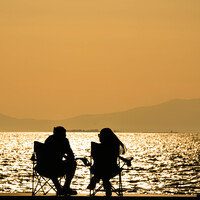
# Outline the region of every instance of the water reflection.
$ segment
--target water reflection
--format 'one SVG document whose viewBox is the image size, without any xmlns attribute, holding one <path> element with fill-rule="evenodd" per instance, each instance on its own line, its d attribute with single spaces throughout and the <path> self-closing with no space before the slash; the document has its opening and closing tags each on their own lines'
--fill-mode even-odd
<svg viewBox="0 0 200 200">
<path fill-rule="evenodd" d="M 199 165 L 200 145 L 200 134 L 184 133 L 118 133 L 119 138 L 126 144 L 128 151 L 126 156 L 133 156 L 132 168 L 129 172 L 123 171 L 123 186 L 126 192 L 142 194 L 193 194 L 200 193 L 200 169 Z M 33 142 L 36 140 L 42 142 L 52 133 L 32 133 L 0 133 L 0 184 L 0 192 L 31 192 L 31 183 L 32 165 L 30 159 L 33 149 Z M 71 145 L 77 157 L 90 156 L 90 141 L 98 141 L 97 133 L 66 133 Z M 82 166 L 78 166 L 75 177 L 72 182 L 73 186 L 80 192 L 88 192 L 86 188 L 89 182 L 89 168 Z M 115 178 L 113 183 L 117 184 L 117 179 Z"/>
</svg>

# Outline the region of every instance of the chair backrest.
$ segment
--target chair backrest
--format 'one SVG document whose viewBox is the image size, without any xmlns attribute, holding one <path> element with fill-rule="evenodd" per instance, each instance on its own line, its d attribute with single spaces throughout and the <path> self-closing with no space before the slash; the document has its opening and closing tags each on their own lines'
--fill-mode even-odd
<svg viewBox="0 0 200 200">
<path fill-rule="evenodd" d="M 103 155 L 102 156 L 103 152 L 103 149 L 102 149 L 100 144 L 99 143 L 91 142 L 91 156 L 92 156 L 94 160 L 102 159 Z"/>
<path fill-rule="evenodd" d="M 36 157 L 37 163 L 41 163 L 45 162 L 46 154 L 45 147 L 44 143 L 38 142 L 39 141 L 34 141 L 34 151 L 36 155 Z"/>
<path fill-rule="evenodd" d="M 35 170 L 41 175 L 48 177 L 50 177 L 49 174 L 49 169 L 48 160 L 49 156 L 48 158 L 47 153 L 45 146 L 45 144 L 37 141 L 34 141 L 34 151 L 36 155 L 36 163 Z"/>
<path fill-rule="evenodd" d="M 49 173 L 49 167 L 47 163 L 46 164 L 47 158 L 47 151 L 44 143 L 38 142 L 39 141 L 34 141 L 34 153 L 31 159 L 33 162 L 33 170 L 32 189 L 32 195 L 36 195 L 37 193 L 41 192 L 45 195 L 51 191 L 53 190 L 53 191 L 57 192 L 57 190 L 53 183 L 50 181 L 52 177 Z"/>
<path fill-rule="evenodd" d="M 91 157 L 93 160 L 93 164 L 92 168 L 91 168 L 93 172 L 99 175 L 100 177 L 109 178 L 109 179 L 115 176 L 120 173 L 120 168 L 117 161 L 117 156 L 112 150 L 112 148 L 104 146 L 99 143 L 92 142 L 91 145 Z"/>
<path fill-rule="evenodd" d="M 107 166 L 111 166 L 117 163 L 114 163 L 112 158 L 109 158 L 112 156 L 110 151 L 109 153 L 108 150 L 103 147 L 100 143 L 91 142 L 91 157 L 92 157 L 95 164 L 103 166 L 105 165 Z"/>
</svg>

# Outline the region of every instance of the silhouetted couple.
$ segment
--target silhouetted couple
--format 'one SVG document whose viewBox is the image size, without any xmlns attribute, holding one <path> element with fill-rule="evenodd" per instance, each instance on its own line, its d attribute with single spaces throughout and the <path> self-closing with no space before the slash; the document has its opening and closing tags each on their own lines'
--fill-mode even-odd
<svg viewBox="0 0 200 200">
<path fill-rule="evenodd" d="M 75 159 L 74 154 L 71 148 L 68 140 L 66 137 L 66 129 L 60 126 L 54 128 L 53 135 L 49 136 L 45 141 L 45 145 L 48 150 L 48 156 L 49 154 L 48 163 L 48 173 L 51 174 L 51 178 L 54 184 L 57 189 L 57 195 L 76 195 L 77 193 L 76 191 L 70 188 L 70 185 L 76 169 L 76 163 Z M 87 188 L 93 190 L 101 178 L 103 181 L 103 185 L 106 191 L 106 195 L 109 196 L 111 195 L 111 188 L 110 179 L 118 174 L 120 170 L 119 166 L 117 164 L 117 159 L 121 153 L 124 154 L 125 152 L 125 147 L 124 145 L 113 132 L 110 128 L 105 128 L 100 131 L 99 137 L 100 143 L 96 143 L 92 142 L 91 153 L 94 160 L 94 164 L 91 168 L 91 172 L 93 175 L 90 183 Z M 66 175 L 66 179 L 63 187 L 61 187 L 57 177 L 64 176 L 62 175 Z M 65 158 L 65 160 L 62 159 Z"/>
</svg>

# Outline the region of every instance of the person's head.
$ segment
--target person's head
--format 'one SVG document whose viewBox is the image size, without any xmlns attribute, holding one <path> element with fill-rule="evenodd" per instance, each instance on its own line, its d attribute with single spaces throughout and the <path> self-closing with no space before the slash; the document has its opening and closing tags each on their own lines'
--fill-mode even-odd
<svg viewBox="0 0 200 200">
<path fill-rule="evenodd" d="M 125 146 L 114 133 L 110 128 L 104 128 L 100 131 L 99 138 L 99 139 L 102 144 L 115 146 L 116 147 L 119 149 L 119 155 L 120 153 L 124 154 L 126 150 Z"/>
<path fill-rule="evenodd" d="M 66 129 L 64 127 L 60 126 L 56 127 L 55 126 L 53 132 L 56 137 L 61 138 L 65 138 L 66 136 Z"/>
</svg>

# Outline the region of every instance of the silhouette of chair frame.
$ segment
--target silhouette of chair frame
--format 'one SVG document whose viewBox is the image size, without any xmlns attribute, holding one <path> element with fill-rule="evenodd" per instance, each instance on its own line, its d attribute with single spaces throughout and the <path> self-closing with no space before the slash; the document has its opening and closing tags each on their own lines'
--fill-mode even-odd
<svg viewBox="0 0 200 200">
<path fill-rule="evenodd" d="M 32 177 L 32 196 L 35 196 L 37 193 L 42 192 L 44 196 L 52 190 L 55 192 L 57 192 L 57 190 L 55 186 L 54 185 L 53 181 L 47 176 L 42 174 L 38 171 L 36 166 L 40 161 L 41 160 L 37 158 L 40 157 L 43 152 L 44 144 L 37 141 L 34 141 L 34 151 L 32 155 L 31 159 L 33 166 L 32 165 L 33 170 Z M 65 178 L 65 176 L 61 177 L 58 177 L 58 179 L 60 183 L 60 185 Z"/>
<path fill-rule="evenodd" d="M 117 164 L 118 164 L 120 170 L 118 174 L 112 178 L 110 179 L 111 185 L 111 195 L 113 191 L 117 196 L 123 196 L 123 192 L 122 179 L 122 171 L 124 170 L 124 166 L 127 165 L 127 167 L 131 167 L 131 162 L 133 158 L 133 157 L 126 158 L 119 156 L 117 160 Z M 97 189 L 90 189 L 90 196 L 95 196 L 96 194 L 97 193 L 101 191 L 106 191 L 102 188 L 104 187 L 103 184 L 102 180 L 100 180 L 99 187 L 98 185 Z M 92 154 L 93 154 L 93 151 L 95 151 L 95 147 L 92 141 L 91 145 L 91 149 L 90 162 L 90 167 L 93 165 L 94 162 Z M 112 183 L 112 179 L 117 177 L 118 175 L 118 188 L 115 188 Z M 90 181 L 91 181 L 93 175 L 90 168 Z"/>
</svg>

